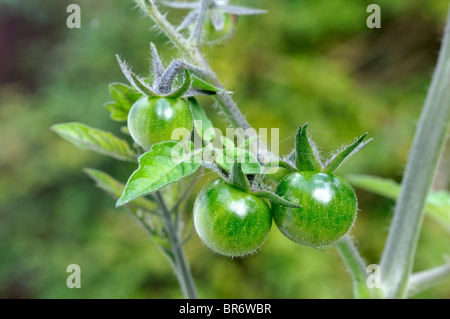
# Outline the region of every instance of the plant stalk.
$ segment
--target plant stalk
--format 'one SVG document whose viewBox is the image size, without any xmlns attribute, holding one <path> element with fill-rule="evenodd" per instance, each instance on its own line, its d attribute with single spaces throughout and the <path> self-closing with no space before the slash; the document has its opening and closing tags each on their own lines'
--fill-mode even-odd
<svg viewBox="0 0 450 319">
<path fill-rule="evenodd" d="M 367 266 L 365 262 L 360 255 L 357 249 L 347 234 L 340 241 L 335 244 L 337 250 L 341 257 L 344 261 L 351 275 L 353 282 L 353 289 L 354 297 L 360 299 L 367 299 L 375 297 L 371 289 L 367 285 Z"/>
<path fill-rule="evenodd" d="M 396 205 L 385 248 L 382 255 L 381 262 L 382 290 L 385 298 L 405 298 L 407 294 L 409 279 L 412 270 L 423 219 L 425 202 L 436 170 L 439 159 L 443 150 L 449 125 L 450 114 L 450 13 L 449 11 L 439 58 L 417 127 L 403 179 L 400 195 Z"/>
<path fill-rule="evenodd" d="M 225 88 L 213 71 L 199 47 L 190 45 L 188 41 L 168 22 L 158 9 L 152 0 L 149 0 L 147 5 L 144 0 L 135 0 L 144 12 L 146 12 L 149 16 L 179 50 L 185 58 L 203 70 L 207 81 L 220 88 Z M 241 128 L 245 130 L 251 127 L 239 108 L 230 95 L 225 94 L 223 95 L 217 95 L 213 97 L 222 112 L 230 123 L 235 128 Z M 352 265 L 349 269 L 354 280 L 358 280 L 362 279 L 359 267 L 353 267 L 354 264 L 357 264 L 356 260 L 362 260 L 357 250 L 349 238 L 346 237 L 344 247 L 338 247 L 338 250 L 342 251 L 341 255 L 347 265 Z M 362 296 L 365 295 L 362 288 L 358 288 L 358 294 Z M 360 280 L 354 284 L 359 286 Z M 263 153 L 265 147 L 261 146 Z M 349 247 L 353 247 L 351 250 Z"/>
<path fill-rule="evenodd" d="M 174 223 L 171 217 L 170 212 L 165 203 L 164 199 L 159 191 L 155 192 L 155 198 L 162 211 L 162 216 L 165 222 L 165 228 L 167 232 L 171 245 L 174 260 L 173 261 L 173 266 L 182 290 L 183 294 L 186 299 L 198 299 L 198 297 L 195 285 L 190 269 L 189 265 L 182 248 L 182 244 L 177 233 Z"/>
<path fill-rule="evenodd" d="M 442 282 L 446 280 L 450 279 L 450 262 L 446 263 L 446 264 L 427 270 L 415 273 L 411 277 L 409 283 L 408 296 L 412 296 L 422 291 Z"/>
</svg>

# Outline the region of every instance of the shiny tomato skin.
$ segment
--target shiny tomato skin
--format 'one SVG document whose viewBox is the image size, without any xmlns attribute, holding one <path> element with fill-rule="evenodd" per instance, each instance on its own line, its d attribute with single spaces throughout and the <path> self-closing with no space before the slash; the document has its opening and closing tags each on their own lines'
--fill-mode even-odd
<svg viewBox="0 0 450 319">
<path fill-rule="evenodd" d="M 264 242 L 269 234 L 272 222 L 272 217 L 269 205 L 262 199 L 233 187 L 221 179 L 216 179 L 204 187 L 198 196 L 194 205 L 194 225 L 197 232 L 204 244 L 215 252 L 227 256 L 234 257 L 250 254 L 258 250 Z"/>
<path fill-rule="evenodd" d="M 293 173 L 285 177 L 278 185 L 276 191 L 277 195 L 302 206 L 301 208 L 290 208 L 276 204 L 272 204 L 272 212 L 274 220 L 280 230 L 286 237 L 299 244 L 314 247 L 321 247 L 330 245 L 336 242 L 349 232 L 355 221 L 357 212 L 357 199 L 354 191 L 348 182 L 336 175 L 318 172 L 301 171 Z"/>
<path fill-rule="evenodd" d="M 193 127 L 193 119 L 187 102 L 183 98 L 176 99 L 160 97 L 150 97 L 146 96 L 135 102 L 130 110 L 128 117 L 128 128 L 132 137 L 136 143 L 146 150 L 150 149 L 153 144 L 172 140 L 172 134 L 175 129 L 182 128 L 192 131 Z"/>
</svg>

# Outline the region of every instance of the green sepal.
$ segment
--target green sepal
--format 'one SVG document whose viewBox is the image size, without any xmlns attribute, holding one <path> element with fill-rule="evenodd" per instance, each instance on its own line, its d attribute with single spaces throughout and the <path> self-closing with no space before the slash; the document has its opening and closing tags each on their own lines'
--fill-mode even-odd
<svg viewBox="0 0 450 319">
<path fill-rule="evenodd" d="M 327 163 L 323 169 L 323 172 L 328 173 L 332 173 L 336 171 L 347 158 L 355 153 L 360 150 L 368 144 L 372 139 L 370 139 L 364 143 L 362 143 L 368 133 L 364 133 L 358 140 L 342 150 L 342 151 L 337 154 Z"/>
<path fill-rule="evenodd" d="M 244 192 L 249 193 L 251 192 L 251 190 L 249 182 L 246 176 L 243 172 L 241 164 L 238 160 L 236 160 L 231 170 L 229 180 L 229 184 L 238 189 L 239 189 Z"/>
<path fill-rule="evenodd" d="M 141 80 L 137 75 L 130 71 L 130 76 L 132 80 L 132 82 L 131 82 L 141 93 L 151 97 L 156 97 L 161 96 L 158 94 L 145 84 L 144 80 Z"/>
<path fill-rule="evenodd" d="M 154 97 L 160 96 L 157 93 L 152 90 L 149 86 L 145 84 L 144 80 L 139 79 L 139 77 L 131 71 L 127 64 L 121 59 L 119 55 L 116 54 L 116 58 L 118 62 L 122 72 L 127 79 L 137 90 L 143 94 Z"/>
<path fill-rule="evenodd" d="M 179 98 L 183 96 L 188 92 L 191 87 L 192 79 L 190 71 L 187 69 L 185 69 L 185 76 L 182 83 L 181 84 L 177 89 L 167 95 L 166 96 L 166 97 L 171 98 Z"/>
<path fill-rule="evenodd" d="M 259 190 L 257 191 L 253 191 L 251 194 L 261 198 L 265 198 L 269 200 L 273 203 L 292 208 L 301 208 L 302 206 L 291 202 L 286 200 L 275 194 L 269 191 L 263 190 Z"/>
<path fill-rule="evenodd" d="M 210 95 L 219 94 L 232 94 L 232 92 L 223 89 L 215 86 L 203 80 L 194 74 L 192 77 L 193 78 L 191 87 L 196 90 L 202 92 L 204 92 L 204 94 L 212 94 Z"/>
<path fill-rule="evenodd" d="M 278 160 L 278 166 L 282 168 L 288 169 L 291 172 L 295 172 L 296 170 L 296 168 L 292 166 L 289 162 L 281 160 Z"/>
<path fill-rule="evenodd" d="M 295 164 L 298 171 L 321 171 L 322 166 L 314 151 L 314 150 L 307 136 L 307 129 L 308 123 L 303 124 L 305 125 L 299 127 L 295 139 Z"/>
</svg>

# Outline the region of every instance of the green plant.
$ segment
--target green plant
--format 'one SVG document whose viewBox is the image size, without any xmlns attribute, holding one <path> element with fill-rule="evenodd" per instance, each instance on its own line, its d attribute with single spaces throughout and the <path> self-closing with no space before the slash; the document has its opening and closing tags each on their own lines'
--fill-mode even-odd
<svg viewBox="0 0 450 319">
<path fill-rule="evenodd" d="M 116 206 L 123 206 L 142 224 L 171 263 L 186 298 L 197 298 L 197 292 L 182 246 L 189 238 L 189 221 L 191 217 L 182 207 L 192 190 L 192 183 L 185 177 L 199 173 L 201 167 L 214 171 L 221 177 L 200 194 L 194 209 L 197 230 L 207 245 L 220 253 L 234 256 L 253 252 L 262 244 L 270 228 L 268 205 L 262 198 L 270 200 L 277 224 L 283 224 L 286 212 L 311 212 L 311 201 L 305 195 L 310 189 L 309 183 L 326 176 L 326 183 L 345 194 L 334 200 L 332 212 L 341 216 L 338 221 L 322 217 L 319 223 L 305 223 L 301 225 L 312 231 L 312 239 L 299 235 L 296 241 L 318 246 L 334 243 L 353 277 L 355 297 L 403 297 L 443 278 L 450 273 L 447 266 L 410 276 L 421 224 L 423 207 L 435 168 L 443 147 L 448 126 L 450 109 L 448 84 L 450 77 L 450 46 L 447 28 L 438 65 L 418 129 L 396 209 L 388 242 L 381 262 L 382 290 L 370 289 L 366 283 L 368 275 L 367 267 L 347 234 L 356 215 L 356 199 L 352 190 L 340 177 L 334 177 L 333 173 L 347 157 L 355 153 L 368 143 L 361 143 L 365 135 L 325 163 L 317 155 L 313 145 L 306 135 L 306 126 L 301 127 L 297 135 L 295 151 L 282 160 L 270 153 L 250 126 L 227 90 L 223 86 L 202 53 L 202 44 L 210 39 L 204 35 L 205 21 L 212 24 L 215 31 L 223 30 L 224 15 L 261 14 L 261 10 L 236 7 L 218 1 L 204 0 L 190 4 L 169 2 L 171 7 L 192 9 L 178 28 L 174 27 L 160 11 L 153 0 L 135 0 L 141 10 L 150 17 L 176 48 L 181 56 L 164 70 L 155 47 L 151 45 L 153 69 L 149 77 L 142 78 L 133 73 L 122 60 L 118 59 L 123 72 L 131 86 L 123 84 L 111 84 L 110 91 L 114 101 L 106 104 L 113 120 L 128 121 L 128 128 L 124 128 L 123 133 L 131 133 L 138 145 L 130 146 L 128 142 L 109 133 L 78 123 L 58 124 L 53 126 L 54 131 L 77 146 L 122 160 L 137 162 L 139 166 L 124 185 L 105 173 L 90 169 L 86 170 L 99 186 L 117 200 Z M 228 222 L 227 214 L 209 220 L 212 206 L 220 206 L 220 213 L 229 214 L 230 208 L 227 199 L 215 199 L 210 194 L 219 190 L 232 190 L 247 205 L 249 198 L 258 202 L 259 209 L 246 210 L 248 215 L 265 221 L 263 227 L 253 227 L 260 236 L 252 238 L 255 242 L 241 241 L 242 246 L 236 246 L 229 235 L 224 238 L 222 230 L 204 235 L 205 223 L 217 224 L 223 219 Z M 140 122 L 144 117 L 138 116 L 137 134 L 132 126 L 133 108 L 145 101 L 145 109 L 154 107 L 158 101 L 167 101 L 171 98 L 183 105 L 182 121 L 171 124 L 163 136 L 149 137 L 154 128 Z M 233 140 L 221 138 L 210 130 L 213 126 L 206 113 L 195 100 L 196 95 L 211 95 L 222 113 L 233 127 L 247 130 L 244 142 L 235 144 Z M 279 166 L 289 175 L 281 181 L 276 194 L 265 181 L 269 171 Z M 176 127 L 187 130 L 180 143 L 173 139 L 171 130 Z M 291 185 L 290 177 L 305 176 L 308 183 Z M 330 211 L 328 207 L 314 204 L 314 215 Z M 244 225 L 238 225 L 239 240 L 246 235 Z M 194 131 L 191 135 L 191 123 L 186 104 L 192 116 Z M 192 142 L 196 136 L 201 138 L 200 145 Z M 220 247 L 216 243 L 221 240 L 227 244 Z M 221 144 L 221 148 L 211 147 L 216 142 Z M 297 190 L 292 196 L 287 193 L 293 189 Z M 323 228 L 330 221 L 331 227 Z"/>
</svg>

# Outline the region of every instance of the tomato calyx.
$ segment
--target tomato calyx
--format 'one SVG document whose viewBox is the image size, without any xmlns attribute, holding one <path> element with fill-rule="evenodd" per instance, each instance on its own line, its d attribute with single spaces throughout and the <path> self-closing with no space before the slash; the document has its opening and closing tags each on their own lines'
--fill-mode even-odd
<svg viewBox="0 0 450 319">
<path fill-rule="evenodd" d="M 259 198 L 266 198 L 272 203 L 278 204 L 284 206 L 294 208 L 301 208 L 301 205 L 296 204 L 285 199 L 272 192 L 255 187 L 252 189 L 249 182 L 248 178 L 243 172 L 241 163 L 238 160 L 234 163 L 227 181 L 231 186 L 242 191 L 246 193 L 251 194 Z"/>
<path fill-rule="evenodd" d="M 116 54 L 116 57 L 123 74 L 127 79 L 141 94 L 152 97 L 164 97 L 176 99 L 202 95 L 229 94 L 231 93 L 215 86 L 201 79 L 205 76 L 205 71 L 197 67 L 191 65 L 179 59 L 172 61 L 168 67 L 164 68 L 156 48 L 152 42 L 150 46 L 152 57 L 152 63 L 153 73 L 146 79 L 145 79 L 132 72 L 129 65 Z"/>
<path fill-rule="evenodd" d="M 289 154 L 285 160 L 280 161 L 279 166 L 288 169 L 292 172 L 297 171 L 310 171 L 321 172 L 331 174 L 335 172 L 342 164 L 346 160 L 351 156 L 358 152 L 370 143 L 373 139 L 371 138 L 365 141 L 364 140 L 367 136 L 367 132 L 365 133 L 352 143 L 344 147 L 330 158 L 324 162 L 322 159 L 314 142 L 307 136 L 307 130 L 308 122 L 303 125 L 300 125 L 295 138 L 295 148 L 291 154 Z"/>
</svg>

